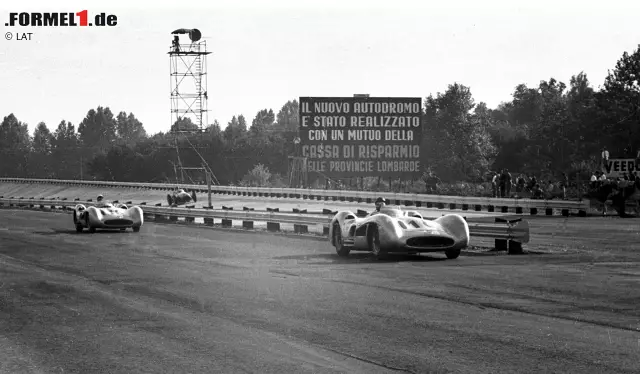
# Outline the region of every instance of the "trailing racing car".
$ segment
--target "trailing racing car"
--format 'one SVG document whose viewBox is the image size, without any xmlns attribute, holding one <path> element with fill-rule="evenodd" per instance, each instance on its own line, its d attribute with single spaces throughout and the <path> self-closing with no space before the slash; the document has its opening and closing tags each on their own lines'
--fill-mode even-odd
<svg viewBox="0 0 640 374">
<path fill-rule="evenodd" d="M 167 194 L 167 201 L 169 205 L 174 207 L 176 206 L 185 204 L 191 202 L 197 202 L 197 199 L 195 191 L 192 191 L 191 194 L 187 193 L 184 189 L 181 189 L 176 192 L 172 194 Z"/>
<path fill-rule="evenodd" d="M 99 229 L 119 229 L 123 231 L 130 227 L 135 232 L 139 232 L 144 222 L 143 213 L 142 209 L 138 206 L 128 207 L 124 204 L 114 205 L 110 203 L 100 204 L 101 205 L 87 207 L 83 204 L 79 204 L 74 207 L 73 216 L 73 221 L 77 232 L 82 232 L 85 227 L 92 233 Z"/>
<path fill-rule="evenodd" d="M 329 239 L 339 256 L 346 256 L 352 251 L 370 251 L 379 259 L 385 258 L 388 253 L 407 253 L 412 254 L 426 252 L 444 252 L 449 259 L 456 259 L 460 254 L 462 249 L 468 246 L 470 237 L 468 224 L 462 216 L 455 214 L 449 214 L 433 220 L 425 220 L 418 211 L 405 211 L 395 207 L 384 207 L 362 218 L 358 217 L 350 211 L 341 211 L 334 216 L 329 227 Z"/>
</svg>

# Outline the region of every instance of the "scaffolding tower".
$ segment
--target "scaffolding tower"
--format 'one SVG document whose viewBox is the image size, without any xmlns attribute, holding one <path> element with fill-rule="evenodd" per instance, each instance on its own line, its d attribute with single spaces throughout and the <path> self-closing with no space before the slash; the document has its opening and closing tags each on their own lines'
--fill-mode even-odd
<svg viewBox="0 0 640 374">
<path fill-rule="evenodd" d="M 200 40 L 201 34 L 197 29 L 180 29 L 173 32 L 174 38 L 169 52 L 170 60 L 171 104 L 171 119 L 172 127 L 170 131 L 180 133 L 185 132 L 190 134 L 202 132 L 208 123 L 207 62 L 207 57 L 211 52 L 207 51 L 206 41 Z M 179 34 L 189 34 L 191 44 L 180 44 Z"/>
<path fill-rule="evenodd" d="M 176 153 L 176 163 L 173 162 L 177 182 L 183 184 L 188 182 L 193 183 L 204 180 L 219 184 L 216 178 L 199 150 L 205 148 L 197 144 L 208 123 L 207 63 L 207 57 L 211 52 L 207 51 L 206 41 L 201 40 L 201 32 L 197 29 L 179 29 L 172 32 L 173 40 L 168 54 L 170 59 L 171 109 L 171 125 L 169 133 L 170 140 Z M 198 161 L 196 165 L 184 165 L 182 156 L 186 156 L 190 153 L 197 155 Z M 189 44 L 179 42 L 181 34 L 187 34 L 190 40 Z M 204 179 L 199 178 L 193 174 L 203 172 Z"/>
</svg>

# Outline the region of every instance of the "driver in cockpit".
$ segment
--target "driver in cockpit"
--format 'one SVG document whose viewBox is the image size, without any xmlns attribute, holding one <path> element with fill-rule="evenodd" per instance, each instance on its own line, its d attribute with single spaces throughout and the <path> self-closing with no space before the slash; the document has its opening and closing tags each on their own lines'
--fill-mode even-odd
<svg viewBox="0 0 640 374">
<path fill-rule="evenodd" d="M 384 198 L 382 197 L 380 197 L 376 199 L 375 204 L 375 210 L 371 213 L 368 215 L 372 215 L 380 213 L 381 208 L 387 205 L 388 201 Z"/>
<path fill-rule="evenodd" d="M 96 207 L 102 208 L 100 207 L 105 207 L 108 203 L 104 201 L 103 195 L 101 194 L 97 196 L 96 202 L 97 200 Z"/>
</svg>

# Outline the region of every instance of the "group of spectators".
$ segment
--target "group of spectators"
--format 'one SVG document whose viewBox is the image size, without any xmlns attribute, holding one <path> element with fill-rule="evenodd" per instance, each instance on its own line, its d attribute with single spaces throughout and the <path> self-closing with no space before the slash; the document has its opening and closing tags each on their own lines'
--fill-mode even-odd
<svg viewBox="0 0 640 374">
<path fill-rule="evenodd" d="M 632 173 L 625 172 L 620 176 L 616 178 L 611 178 L 607 176 L 605 172 L 599 171 L 594 171 L 590 179 L 590 188 L 596 188 L 600 187 L 603 183 L 615 181 L 616 182 L 626 181 L 635 182 L 640 179 L 640 177 L 637 170 Z"/>
<path fill-rule="evenodd" d="M 534 174 L 527 175 L 523 173 L 520 174 L 514 179 L 508 169 L 503 169 L 499 172 L 493 172 L 491 182 L 493 191 L 493 197 L 503 198 L 510 197 L 512 189 L 515 189 L 516 195 L 521 194 L 528 194 L 535 199 L 541 199 L 556 193 L 566 199 L 566 190 L 569 186 L 569 181 L 566 173 L 562 173 L 561 179 L 554 183 L 552 179 L 546 180 L 538 180 Z"/>
</svg>

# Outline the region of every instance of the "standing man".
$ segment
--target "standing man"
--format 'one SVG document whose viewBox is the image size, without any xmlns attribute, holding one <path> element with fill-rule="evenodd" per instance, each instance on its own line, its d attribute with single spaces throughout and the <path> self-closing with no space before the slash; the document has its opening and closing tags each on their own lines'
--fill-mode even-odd
<svg viewBox="0 0 640 374">
<path fill-rule="evenodd" d="M 493 197 L 498 197 L 498 173 L 494 171 L 493 176 L 491 182 L 492 182 L 493 194 L 492 198 Z"/>
<path fill-rule="evenodd" d="M 601 157 L 602 161 L 602 165 L 604 168 L 607 164 L 609 160 L 609 153 L 606 147 L 606 146 L 602 148 Z"/>
</svg>

